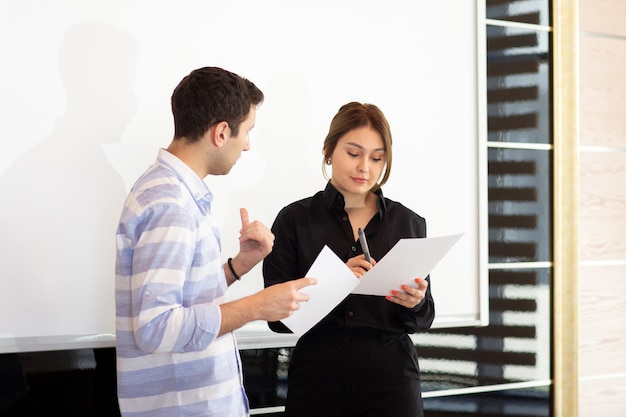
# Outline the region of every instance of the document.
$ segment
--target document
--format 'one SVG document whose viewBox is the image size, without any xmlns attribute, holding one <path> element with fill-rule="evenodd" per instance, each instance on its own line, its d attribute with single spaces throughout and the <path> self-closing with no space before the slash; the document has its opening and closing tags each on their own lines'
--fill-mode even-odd
<svg viewBox="0 0 626 417">
<path fill-rule="evenodd" d="M 305 276 L 317 278 L 317 284 L 302 288 L 300 292 L 309 294 L 309 301 L 300 303 L 300 309 L 295 311 L 292 315 L 282 320 L 283 324 L 287 326 L 292 332 L 300 336 L 305 333 L 322 319 L 335 307 L 359 284 L 359 280 L 347 266 L 327 245 L 322 250 Z"/>
<path fill-rule="evenodd" d="M 460 238 L 462 234 L 443 236 L 444 237 L 402 239 L 373 267 L 359 279 L 339 257 L 326 246 L 321 251 L 305 276 L 317 278 L 317 284 L 299 290 L 309 295 L 309 302 L 300 303 L 300 309 L 282 321 L 294 334 L 301 336 L 309 330 L 322 319 L 350 293 L 355 294 L 385 296 L 405 285 L 416 287 L 415 278 L 425 278 L 443 257 Z"/>
<path fill-rule="evenodd" d="M 461 234 L 429 238 L 420 238 L 402 239 L 372 268 L 361 277 L 357 286 L 352 290 L 352 294 L 373 295 L 385 296 L 389 294 L 391 290 L 397 290 L 403 285 L 417 287 L 414 278 L 425 278 L 459 239 L 463 235 Z"/>
</svg>

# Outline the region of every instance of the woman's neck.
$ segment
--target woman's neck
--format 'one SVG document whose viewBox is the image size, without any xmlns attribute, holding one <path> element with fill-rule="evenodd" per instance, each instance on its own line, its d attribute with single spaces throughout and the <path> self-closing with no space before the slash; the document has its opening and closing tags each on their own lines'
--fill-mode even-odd
<svg viewBox="0 0 626 417">
<path fill-rule="evenodd" d="M 361 194 L 343 195 L 345 204 L 345 209 L 356 209 L 372 207 L 376 207 L 376 196 L 373 192 L 368 192 L 364 194 Z"/>
</svg>

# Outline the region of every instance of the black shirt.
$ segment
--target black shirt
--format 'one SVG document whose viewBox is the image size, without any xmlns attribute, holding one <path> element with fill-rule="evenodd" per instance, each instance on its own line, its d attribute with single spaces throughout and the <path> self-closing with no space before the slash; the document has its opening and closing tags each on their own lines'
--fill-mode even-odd
<svg viewBox="0 0 626 417">
<path fill-rule="evenodd" d="M 263 273 L 265 286 L 304 277 L 325 244 L 343 261 L 363 253 L 359 241 L 354 239 L 352 227 L 345 209 L 344 197 L 329 181 L 326 188 L 312 196 L 290 204 L 280 211 L 272 227 L 275 238 L 273 250 L 263 261 Z M 327 326 L 341 328 L 370 328 L 387 331 L 412 333 L 421 329 L 429 328 L 434 318 L 434 302 L 431 294 L 429 277 L 414 277 L 427 279 L 429 284 L 426 296 L 415 308 L 409 309 L 391 302 L 380 296 L 358 295 L 350 294 L 314 327 Z M 371 219 L 364 230 L 372 258 L 379 260 L 402 238 L 415 238 L 426 237 L 426 220 L 399 203 L 383 197 L 382 191 L 378 189 L 378 214 Z M 290 332 L 281 322 L 269 323 L 270 328 L 277 332 Z"/>
</svg>

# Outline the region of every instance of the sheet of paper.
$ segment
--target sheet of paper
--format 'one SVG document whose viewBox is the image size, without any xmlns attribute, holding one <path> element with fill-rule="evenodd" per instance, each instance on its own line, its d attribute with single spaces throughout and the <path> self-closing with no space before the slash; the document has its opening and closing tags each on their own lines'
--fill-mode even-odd
<svg viewBox="0 0 626 417">
<path fill-rule="evenodd" d="M 349 294 L 351 290 L 359 284 L 359 280 L 341 259 L 325 245 L 306 275 L 317 279 L 317 284 L 303 288 L 301 292 L 308 294 L 310 298 L 308 302 L 300 303 L 300 309 L 295 311 L 292 315 L 282 321 L 292 332 L 300 336 L 306 332 L 323 318 Z"/>
<path fill-rule="evenodd" d="M 402 239 L 371 269 L 360 278 L 359 283 L 352 291 L 353 294 L 372 295 L 384 296 L 389 294 L 391 290 L 398 290 L 402 284 L 416 287 L 415 278 L 425 278 L 459 239 L 463 234 L 453 235 L 429 238 L 420 238 Z"/>
<path fill-rule="evenodd" d="M 302 336 L 323 318 L 350 293 L 357 294 L 386 296 L 393 289 L 399 289 L 403 284 L 415 286 L 414 278 L 427 276 L 436 265 L 460 238 L 462 234 L 448 236 L 429 238 L 401 239 L 373 268 L 358 279 L 343 261 L 328 247 L 324 247 L 305 276 L 317 278 L 318 284 L 299 290 L 309 295 L 310 301 L 300 304 L 300 309 L 282 321 L 295 335 Z"/>
</svg>

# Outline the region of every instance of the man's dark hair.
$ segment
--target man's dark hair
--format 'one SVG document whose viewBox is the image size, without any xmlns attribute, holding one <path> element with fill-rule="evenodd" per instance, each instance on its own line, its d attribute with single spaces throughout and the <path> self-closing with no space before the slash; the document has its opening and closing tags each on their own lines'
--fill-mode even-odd
<svg viewBox="0 0 626 417">
<path fill-rule="evenodd" d="M 174 118 L 175 138 L 185 137 L 189 142 L 194 142 L 204 135 L 208 129 L 220 122 L 224 121 L 228 123 L 233 135 L 238 135 L 240 124 L 246 119 L 252 105 L 259 105 L 264 99 L 263 93 L 254 83 L 231 72 L 217 67 L 203 67 L 193 71 L 183 79 L 174 90 L 171 99 L 171 105 Z"/>
</svg>

